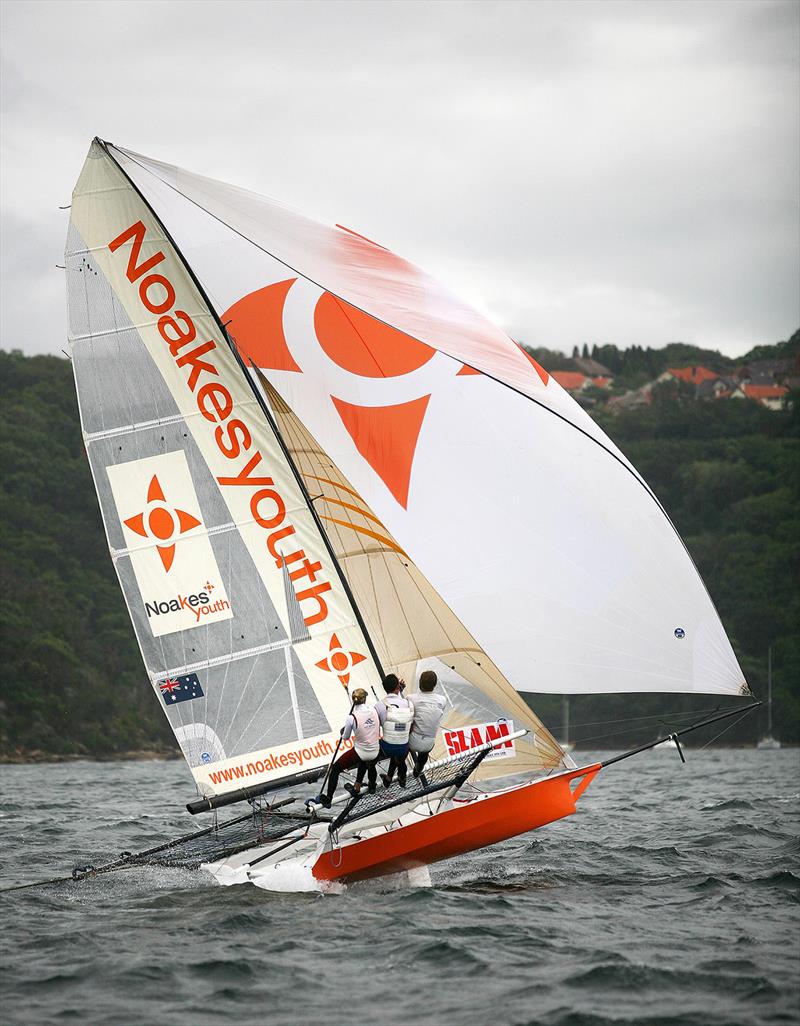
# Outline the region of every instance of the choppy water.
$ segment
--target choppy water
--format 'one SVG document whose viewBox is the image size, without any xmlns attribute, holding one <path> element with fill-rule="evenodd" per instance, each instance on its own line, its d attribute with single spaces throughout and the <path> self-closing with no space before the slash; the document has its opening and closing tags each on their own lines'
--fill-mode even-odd
<svg viewBox="0 0 800 1026">
<path fill-rule="evenodd" d="M 219 888 L 201 873 L 142 868 L 74 884 L 0 895 L 1 1018 L 3 1023 L 161 1024 L 393 1024 L 599 1026 L 609 1023 L 741 1026 L 800 1022 L 800 755 L 796 752 L 719 751 L 689 752 L 687 767 L 672 753 L 657 751 L 604 770 L 580 802 L 577 815 L 541 831 L 433 868 L 431 888 L 412 887 L 404 880 L 358 884 L 337 894 L 271 893 L 248 886 Z M 78 862 L 145 847 L 195 825 L 178 812 L 191 791 L 181 762 L 1 766 L 2 886 L 67 872 Z"/>
</svg>

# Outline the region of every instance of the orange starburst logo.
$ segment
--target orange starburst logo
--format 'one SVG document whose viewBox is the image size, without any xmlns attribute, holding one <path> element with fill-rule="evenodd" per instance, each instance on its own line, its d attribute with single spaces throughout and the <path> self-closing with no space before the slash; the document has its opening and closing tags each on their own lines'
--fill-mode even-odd
<svg viewBox="0 0 800 1026">
<path fill-rule="evenodd" d="M 350 671 L 367 657 L 362 654 L 344 649 L 335 632 L 331 637 L 328 656 L 324 659 L 316 663 L 316 666 L 325 671 L 335 673 L 343 687 L 347 688 L 350 678 Z"/>
<path fill-rule="evenodd" d="M 155 474 L 149 484 L 147 495 L 147 509 L 123 521 L 125 525 L 138 535 L 155 540 L 158 552 L 165 570 L 169 572 L 175 556 L 175 541 L 180 535 L 201 525 L 201 521 L 187 512 L 168 505 L 158 478 Z"/>
</svg>

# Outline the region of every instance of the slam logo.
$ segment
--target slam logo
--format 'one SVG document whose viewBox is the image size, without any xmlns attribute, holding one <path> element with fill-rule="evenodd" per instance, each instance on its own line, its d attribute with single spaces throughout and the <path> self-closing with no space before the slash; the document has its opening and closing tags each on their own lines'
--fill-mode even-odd
<svg viewBox="0 0 800 1026">
<path fill-rule="evenodd" d="M 497 741 L 502 738 L 507 737 L 514 732 L 513 721 L 502 719 L 494 722 L 469 725 L 462 728 L 444 730 L 443 737 L 446 749 L 448 755 L 457 755 L 470 750 L 491 741 Z M 515 745 L 513 739 L 494 746 L 485 758 L 489 760 L 494 760 L 513 757 L 515 753 Z"/>
<path fill-rule="evenodd" d="M 126 583 L 126 594 L 133 610 L 140 601 L 153 637 L 157 637 L 233 617 L 231 607 L 202 517 L 202 513 L 184 452 L 178 451 L 106 467 L 125 542 L 121 559 L 129 557 L 140 595 L 131 594 Z"/>
</svg>

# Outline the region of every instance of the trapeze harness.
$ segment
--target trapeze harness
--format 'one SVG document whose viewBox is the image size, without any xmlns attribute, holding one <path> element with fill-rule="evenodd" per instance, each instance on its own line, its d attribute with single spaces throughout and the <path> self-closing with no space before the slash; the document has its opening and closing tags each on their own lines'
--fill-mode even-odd
<svg viewBox="0 0 800 1026">
<path fill-rule="evenodd" d="M 386 745 L 399 746 L 404 746 L 408 745 L 411 726 L 414 716 L 414 710 L 409 700 L 391 694 L 383 703 L 386 710 L 386 717 L 383 727 L 383 738 Z"/>
</svg>

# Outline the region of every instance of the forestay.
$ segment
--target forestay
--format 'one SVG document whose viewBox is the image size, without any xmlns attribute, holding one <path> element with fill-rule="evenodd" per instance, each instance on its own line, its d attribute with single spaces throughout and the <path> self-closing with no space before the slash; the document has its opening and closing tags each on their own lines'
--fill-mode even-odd
<svg viewBox="0 0 800 1026">
<path fill-rule="evenodd" d="M 510 339 L 407 262 L 351 230 L 321 225 L 257 195 L 112 147 L 112 153 L 168 226 L 236 339 L 395 540 L 498 668 L 519 690 L 549 692 L 700 692 L 735 694 L 746 690 L 743 674 L 698 573 L 663 509 L 634 468 L 578 405 Z"/>
<path fill-rule="evenodd" d="M 327 764 L 349 703 L 347 687 L 369 687 L 380 675 L 337 569 L 305 499 L 299 481 L 214 315 L 161 225 L 102 146 L 94 142 L 74 192 L 66 257 L 70 342 L 85 441 L 112 556 L 152 683 L 202 793 L 215 795 Z"/>
</svg>

